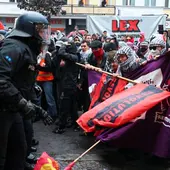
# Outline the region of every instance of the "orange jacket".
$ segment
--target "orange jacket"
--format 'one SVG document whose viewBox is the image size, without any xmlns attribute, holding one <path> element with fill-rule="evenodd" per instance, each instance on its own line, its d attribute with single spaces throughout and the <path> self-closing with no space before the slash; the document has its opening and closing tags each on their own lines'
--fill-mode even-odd
<svg viewBox="0 0 170 170">
<path fill-rule="evenodd" d="M 40 71 L 39 70 L 38 75 L 36 79 L 38 81 L 50 81 L 54 80 L 54 76 L 53 76 L 52 72 L 48 72 Z M 45 59 L 41 59 L 40 64 L 41 67 L 44 67 L 45 65 Z"/>
</svg>

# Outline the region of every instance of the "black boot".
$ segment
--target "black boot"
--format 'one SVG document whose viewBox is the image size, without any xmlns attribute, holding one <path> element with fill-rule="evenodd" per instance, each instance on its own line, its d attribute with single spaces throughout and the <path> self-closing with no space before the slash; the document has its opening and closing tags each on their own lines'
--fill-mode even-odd
<svg viewBox="0 0 170 170">
<path fill-rule="evenodd" d="M 34 170 L 34 164 L 31 164 L 27 162 L 25 162 L 25 166 L 24 170 Z"/>
<path fill-rule="evenodd" d="M 52 132 L 56 134 L 61 134 L 65 132 L 65 128 L 56 127 Z"/>
<path fill-rule="evenodd" d="M 30 150 L 32 151 L 30 152 L 37 152 L 37 148 L 32 146 Z"/>
<path fill-rule="evenodd" d="M 35 139 L 32 139 L 32 146 L 34 146 L 39 145 L 39 141 Z"/>
<path fill-rule="evenodd" d="M 36 163 L 38 159 L 36 156 L 31 153 L 27 156 L 26 161 L 26 162 L 32 164 L 36 164 Z"/>
</svg>

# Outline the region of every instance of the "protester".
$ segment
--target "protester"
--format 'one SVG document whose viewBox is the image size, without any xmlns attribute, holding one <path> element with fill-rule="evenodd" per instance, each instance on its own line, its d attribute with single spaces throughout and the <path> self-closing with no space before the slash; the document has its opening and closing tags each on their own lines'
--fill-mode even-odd
<svg viewBox="0 0 170 170">
<path fill-rule="evenodd" d="M 87 70 L 83 69 L 85 68 L 80 68 L 80 72 L 79 73 L 77 86 L 78 88 L 78 95 L 77 93 L 78 99 L 78 105 L 80 110 L 84 112 L 86 112 L 88 110 L 90 102 L 90 98 L 88 90 L 88 75 Z M 90 44 L 88 41 L 84 40 L 84 42 L 83 40 L 81 46 L 80 57 L 81 63 L 87 64 L 88 63 L 88 59 L 89 57 L 92 53 L 92 51 L 90 47 L 89 48 Z"/>
<path fill-rule="evenodd" d="M 97 40 L 95 41 L 93 41 L 90 46 L 92 50 L 92 53 L 89 57 L 87 62 L 91 65 L 99 68 L 104 69 L 106 61 L 107 56 L 102 47 L 102 42 L 101 42 Z"/>
<path fill-rule="evenodd" d="M 117 45 L 114 43 L 107 43 L 106 45 L 105 43 L 104 49 L 107 55 L 107 58 L 104 70 L 111 73 L 116 73 L 118 66 L 118 64 L 115 58 L 116 53 L 118 49 L 117 50 Z"/>
<path fill-rule="evenodd" d="M 92 38 L 91 36 L 92 41 L 98 40 L 98 38 L 96 34 L 92 34 Z"/>
<path fill-rule="evenodd" d="M 86 63 L 87 63 L 87 61 L 89 57 L 92 53 L 92 50 L 91 50 L 89 41 L 84 40 L 84 41 L 81 42 L 80 57 L 81 55 L 81 62 Z"/>
<path fill-rule="evenodd" d="M 145 55 L 148 51 L 149 47 L 149 43 L 146 41 L 144 41 L 140 43 L 139 48 L 137 52 L 137 54 L 139 58 L 143 58 L 143 60 Z"/>
<path fill-rule="evenodd" d="M 158 58 L 158 57 L 166 52 L 166 44 L 164 40 L 160 38 L 155 38 L 150 42 L 149 46 L 149 50 L 147 54 L 144 56 L 148 59 L 146 60 L 153 60 Z"/>
<path fill-rule="evenodd" d="M 63 45 L 59 50 L 58 55 L 61 59 L 60 66 L 61 67 L 63 68 L 62 74 L 63 74 L 60 81 L 61 81 L 60 103 L 59 124 L 53 131 L 54 133 L 61 134 L 65 132 L 65 129 L 67 125 L 67 117 L 70 116 L 71 116 L 72 120 L 72 124 L 75 132 L 76 131 L 78 130 L 78 126 L 76 122 L 77 118 L 78 118 L 77 107 L 77 102 L 76 98 L 77 92 L 77 85 L 78 67 L 74 63 L 79 61 L 79 58 L 77 54 L 77 48 L 75 44 L 76 43 L 68 43 L 67 45 Z"/>
<path fill-rule="evenodd" d="M 86 35 L 84 40 L 85 40 L 91 43 L 92 39 L 91 35 L 89 34 Z"/>
<path fill-rule="evenodd" d="M 54 78 L 52 66 L 52 61 L 51 61 L 55 54 L 55 46 L 53 40 L 51 40 L 51 42 L 48 48 L 48 51 L 45 51 L 45 54 L 41 53 L 38 57 L 38 71 L 39 69 L 38 75 L 36 79 L 37 80 L 37 84 L 42 88 L 44 92 L 47 105 L 47 111 L 48 113 L 54 120 L 55 121 L 58 115 L 57 114 L 57 109 L 55 100 L 54 96 L 53 85 Z M 38 102 L 39 100 L 38 105 L 41 106 L 41 102 L 42 98 L 41 97 L 43 96 L 40 96 Z"/>
<path fill-rule="evenodd" d="M 116 58 L 119 64 L 118 71 L 117 70 L 118 74 L 119 74 L 123 76 L 127 76 L 125 75 L 135 70 L 136 69 L 142 64 L 143 60 L 136 58 L 136 56 L 134 52 L 130 47 L 126 46 L 125 46 L 121 48 L 117 51 L 117 53 Z"/>
<path fill-rule="evenodd" d="M 140 38 L 138 40 L 137 46 L 141 45 L 139 44 L 145 41 L 145 33 L 144 32 L 140 32 L 140 36 L 139 34 Z"/>
<path fill-rule="evenodd" d="M 134 37 L 132 36 L 127 36 L 126 40 L 127 38 L 127 42 L 135 43 L 134 42 Z"/>
</svg>

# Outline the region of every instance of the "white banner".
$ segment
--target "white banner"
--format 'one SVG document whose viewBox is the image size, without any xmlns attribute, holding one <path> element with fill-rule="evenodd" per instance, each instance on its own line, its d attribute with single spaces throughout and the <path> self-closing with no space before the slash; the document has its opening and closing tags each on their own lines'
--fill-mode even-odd
<svg viewBox="0 0 170 170">
<path fill-rule="evenodd" d="M 146 39 L 150 38 L 151 35 L 157 33 L 158 29 L 158 25 L 163 25 L 165 29 L 166 17 L 165 15 L 154 15 L 152 16 L 138 16 L 134 17 L 118 16 L 87 16 L 87 30 L 88 30 L 90 34 L 97 33 L 103 34 L 102 33 L 105 29 L 108 33 L 108 35 L 111 35 L 116 34 L 118 38 L 118 39 L 123 35 L 133 35 L 135 39 L 136 38 L 139 38 L 139 33 L 144 31 Z"/>
</svg>

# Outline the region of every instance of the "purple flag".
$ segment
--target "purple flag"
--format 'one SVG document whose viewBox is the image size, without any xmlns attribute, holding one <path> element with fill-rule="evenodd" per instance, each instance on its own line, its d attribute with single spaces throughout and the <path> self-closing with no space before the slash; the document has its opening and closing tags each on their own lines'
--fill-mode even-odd
<svg viewBox="0 0 170 170">
<path fill-rule="evenodd" d="M 101 73 L 94 71 L 88 70 L 88 78 L 89 92 L 90 96 L 91 95 L 99 81 L 100 81 L 101 75 Z"/>
<path fill-rule="evenodd" d="M 145 113 L 143 113 L 141 117 L 139 117 L 131 122 L 122 127 L 115 129 L 111 128 L 104 131 L 101 135 L 97 137 L 97 140 L 100 140 L 104 142 L 108 142 L 116 147 L 129 148 L 137 148 L 142 150 L 146 152 L 149 152 L 157 156 L 166 158 L 170 156 L 170 110 L 169 105 L 170 107 L 170 100 L 166 99 Z M 169 52 L 162 56 L 158 59 L 147 64 L 147 65 L 143 66 L 137 70 L 126 77 L 141 82 L 154 85 L 163 89 L 170 91 L 170 52 Z M 129 84 L 127 87 L 131 85 Z"/>
</svg>

